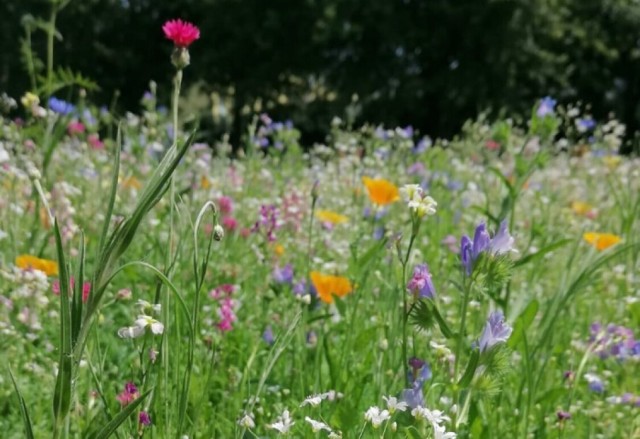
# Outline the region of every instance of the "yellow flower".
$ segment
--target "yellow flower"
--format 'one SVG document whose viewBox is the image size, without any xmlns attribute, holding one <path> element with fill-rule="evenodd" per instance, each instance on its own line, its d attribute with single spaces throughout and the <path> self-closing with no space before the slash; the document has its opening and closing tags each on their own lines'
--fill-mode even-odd
<svg viewBox="0 0 640 439">
<path fill-rule="evenodd" d="M 619 155 L 607 155 L 609 156 L 604 156 L 603 159 L 602 159 L 606 166 L 611 170 L 615 169 L 620 163 L 622 159 Z"/>
<path fill-rule="evenodd" d="M 393 203 L 399 199 L 399 192 L 397 187 L 392 183 L 383 179 L 372 179 L 364 176 L 362 180 L 367 189 L 370 200 L 375 204 L 382 206 Z"/>
<path fill-rule="evenodd" d="M 30 109 L 40 103 L 38 96 L 30 92 L 28 92 L 21 98 L 21 102 L 25 108 Z"/>
<path fill-rule="evenodd" d="M 617 235 L 609 233 L 604 233 L 588 232 L 583 235 L 584 240 L 588 243 L 594 247 L 599 251 L 604 250 L 620 242 L 621 241 L 621 237 Z"/>
<path fill-rule="evenodd" d="M 277 254 L 275 255 L 281 256 L 285 253 L 285 249 L 283 245 L 279 244 L 278 244 L 274 246 L 274 252 Z"/>
<path fill-rule="evenodd" d="M 203 189 L 207 189 L 210 188 L 211 184 L 206 176 L 202 176 L 201 179 L 201 186 Z"/>
<path fill-rule="evenodd" d="M 125 178 L 121 181 L 122 186 L 125 188 L 134 189 L 139 190 L 142 186 L 141 182 L 136 178 L 136 177 L 133 176 Z"/>
<path fill-rule="evenodd" d="M 58 275 L 58 265 L 56 261 L 49 260 L 45 259 L 41 259 L 31 255 L 21 255 L 16 257 L 15 264 L 18 268 L 25 270 L 30 269 L 38 270 L 44 272 L 48 276 L 54 276 Z"/>
<path fill-rule="evenodd" d="M 585 202 L 579 201 L 573 201 L 571 204 L 571 208 L 575 214 L 583 216 L 587 214 L 593 210 L 593 206 Z"/>
<path fill-rule="evenodd" d="M 336 212 L 331 211 L 327 210 L 318 210 L 315 216 L 321 221 L 325 223 L 329 223 L 334 225 L 344 223 L 348 221 L 348 217 L 347 217 Z"/>
<path fill-rule="evenodd" d="M 350 280 L 344 277 L 339 276 L 327 275 L 314 271 L 309 274 L 318 295 L 323 302 L 330 304 L 334 301 L 333 296 L 343 297 L 352 292 L 353 290 Z"/>
</svg>

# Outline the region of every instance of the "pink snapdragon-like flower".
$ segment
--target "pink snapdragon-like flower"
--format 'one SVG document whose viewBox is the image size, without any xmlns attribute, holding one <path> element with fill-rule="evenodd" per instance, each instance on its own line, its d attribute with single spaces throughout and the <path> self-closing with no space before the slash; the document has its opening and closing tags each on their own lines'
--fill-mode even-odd
<svg viewBox="0 0 640 439">
<path fill-rule="evenodd" d="M 200 38 L 200 32 L 199 28 L 191 23 L 178 19 L 174 20 L 170 20 L 165 23 L 162 28 L 166 37 L 174 42 L 175 46 L 182 48 L 186 48 L 196 40 Z"/>
<path fill-rule="evenodd" d="M 120 403 L 122 407 L 126 406 L 138 398 L 139 394 L 138 390 L 136 386 L 133 382 L 126 382 L 123 392 L 117 395 L 117 399 Z"/>
</svg>

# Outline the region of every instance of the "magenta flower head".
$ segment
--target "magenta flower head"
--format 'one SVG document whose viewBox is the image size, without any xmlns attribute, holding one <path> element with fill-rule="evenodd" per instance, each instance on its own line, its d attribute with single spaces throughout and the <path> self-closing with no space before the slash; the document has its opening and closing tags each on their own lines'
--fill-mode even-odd
<svg viewBox="0 0 640 439">
<path fill-rule="evenodd" d="M 170 20 L 165 23 L 162 28 L 166 38 L 174 42 L 174 45 L 179 48 L 186 48 L 192 44 L 196 40 L 200 38 L 200 32 L 199 28 L 191 23 L 178 19 Z"/>
<path fill-rule="evenodd" d="M 141 411 L 139 414 L 139 424 L 143 425 L 144 426 L 149 426 L 151 423 L 151 419 L 149 413 L 145 411 Z"/>
<path fill-rule="evenodd" d="M 176 20 L 168 20 L 163 26 L 164 36 L 174 42 L 175 48 L 171 57 L 172 62 L 177 69 L 181 70 L 190 64 L 190 56 L 187 47 L 200 37 L 200 32 L 197 26 L 190 23 L 178 19 Z"/>
<path fill-rule="evenodd" d="M 483 352 L 497 344 L 506 342 L 512 333 L 512 328 L 509 324 L 505 322 L 504 316 L 501 311 L 493 311 L 490 315 L 479 342 L 480 351 Z"/>
<path fill-rule="evenodd" d="M 433 299 L 435 295 L 435 290 L 427 264 L 421 264 L 416 266 L 412 277 L 407 284 L 408 291 L 416 297 Z"/>
</svg>

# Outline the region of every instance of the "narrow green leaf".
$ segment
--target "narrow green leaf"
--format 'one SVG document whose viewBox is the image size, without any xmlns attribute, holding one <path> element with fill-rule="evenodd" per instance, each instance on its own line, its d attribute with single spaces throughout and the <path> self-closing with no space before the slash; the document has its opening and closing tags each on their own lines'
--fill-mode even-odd
<svg viewBox="0 0 640 439">
<path fill-rule="evenodd" d="M 72 348 L 74 347 L 80 330 L 82 318 L 84 286 L 85 250 L 86 250 L 84 233 L 81 229 L 80 236 L 80 246 L 78 272 L 76 278 L 71 310 L 71 342 Z"/>
<path fill-rule="evenodd" d="M 120 165 L 120 157 L 122 140 L 121 127 L 119 123 L 117 131 L 115 153 L 111 183 L 111 188 L 106 213 L 103 224 L 99 247 L 98 248 L 100 254 L 104 249 L 105 243 L 108 233 L 116 198 Z"/>
<path fill-rule="evenodd" d="M 73 367 L 72 356 L 71 352 L 72 348 L 71 337 L 71 318 L 69 298 L 69 288 L 70 286 L 69 277 L 57 218 L 54 222 L 54 235 L 55 235 L 59 269 L 60 295 L 60 340 L 59 344 L 60 356 L 53 403 L 53 408 L 56 421 L 56 428 L 60 428 L 69 412 L 71 403 Z"/>
<path fill-rule="evenodd" d="M 539 303 L 536 299 L 532 300 L 518 317 L 515 322 L 513 332 L 507 343 L 508 347 L 515 348 L 519 344 L 525 332 L 530 326 L 532 324 L 539 309 Z"/>
<path fill-rule="evenodd" d="M 143 401 L 152 391 L 154 389 L 150 389 L 138 398 L 129 404 L 99 431 L 95 437 L 97 439 L 106 439 L 110 437 L 116 430 L 137 408 Z"/>
<path fill-rule="evenodd" d="M 34 439 L 33 429 L 27 406 L 23 397 L 18 387 L 17 383 L 13 374 L 11 368 L 8 368 L 9 374 L 11 379 L 19 401 L 20 411 L 22 416 L 23 422 L 25 429 L 25 437 L 28 439 Z"/>
<path fill-rule="evenodd" d="M 474 349 L 469 359 L 465 372 L 460 380 L 458 384 L 461 388 L 465 388 L 469 386 L 474 376 L 480 357 L 480 353 L 478 349 Z"/>
</svg>

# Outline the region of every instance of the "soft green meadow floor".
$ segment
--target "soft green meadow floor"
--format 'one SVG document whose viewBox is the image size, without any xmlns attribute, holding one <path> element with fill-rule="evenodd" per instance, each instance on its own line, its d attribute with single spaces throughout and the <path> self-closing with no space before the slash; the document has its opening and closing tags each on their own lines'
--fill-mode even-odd
<svg viewBox="0 0 640 439">
<path fill-rule="evenodd" d="M 414 152 L 413 143 L 396 132 L 384 140 L 370 131 L 333 130 L 330 145 L 302 155 L 283 131 L 288 154 L 263 157 L 261 153 L 233 161 L 198 143 L 187 150 L 175 173 L 175 209 L 169 207 L 171 188 L 144 218 L 117 266 L 132 262 L 107 284 L 86 339 L 86 349 L 74 368 L 68 425 L 60 430 L 74 438 L 90 438 L 125 406 L 123 401 L 151 391 L 118 430 L 119 437 L 276 437 L 287 421 L 280 418 L 287 409 L 291 417 L 290 437 L 435 437 L 437 425 L 462 437 L 485 438 L 548 437 L 640 438 L 640 346 L 633 336 L 640 338 L 640 160 L 607 155 L 550 153 L 554 145 L 512 132 L 502 142 L 506 151 L 500 156 L 485 145 L 492 131 L 478 126 L 447 145 Z M 7 369 L 12 370 L 30 416 L 35 437 L 47 437 L 54 428 L 53 397 L 60 357 L 60 296 L 51 292 L 56 277 L 16 268 L 16 257 L 26 254 L 58 261 L 54 233 L 36 188 L 38 181 L 60 226 L 62 247 L 73 276 L 78 278 L 82 230 L 86 245 L 85 281 L 96 281 L 101 232 L 108 207 L 115 143 L 108 140 L 104 149 L 90 147 L 85 133 L 72 135 L 54 128 L 57 145 L 45 170 L 42 160 L 49 135 L 35 124 L 22 129 L 4 120 L 0 174 L 0 349 L 3 361 L 0 382 L 0 437 L 25 437 L 18 398 Z M 134 211 L 168 141 L 147 114 L 125 125 L 118 187 L 110 230 Z M 424 407 L 449 419 L 433 423 L 408 409 L 381 415 L 377 430 L 364 416 L 371 406 L 388 409 L 384 397 L 399 396 L 409 387 L 406 361 L 413 356 L 424 360 L 432 372 L 423 383 Z M 399 186 L 419 183 L 437 203 L 437 213 L 417 219 L 402 198 L 378 210 L 372 203 L 361 177 L 380 177 Z M 505 218 L 517 252 L 479 257 L 471 276 L 465 275 L 458 252 L 462 235 L 470 235 L 484 221 L 492 237 Z M 354 290 L 330 306 L 309 293 L 310 272 L 347 277 Z M 481 352 L 478 344 L 491 311 L 502 310 L 512 333 L 492 348 Z M 434 298 L 415 301 L 405 287 L 416 265 L 427 263 L 435 290 Z M 195 235 L 196 218 L 207 201 L 215 202 L 225 237 L 210 242 L 214 224 L 207 209 Z M 600 252 L 582 238 L 588 232 L 616 234 L 622 241 Z M 149 325 L 140 338 L 122 338 L 143 313 L 163 325 L 162 331 Z M 345 216 L 332 226 L 315 215 L 324 209 Z M 415 236 L 403 278 L 403 263 L 414 228 Z M 211 242 L 210 260 L 203 276 L 201 263 Z M 161 305 L 160 312 L 136 303 L 140 300 Z M 43 174 L 41 180 L 28 173 L 32 163 Z M 150 426 L 139 423 L 141 410 L 150 416 Z M 134 383 L 138 392 L 124 392 L 127 382 Z M 290 264 L 294 273 L 275 273 Z M 167 275 L 164 283 L 150 265 Z M 412 309 L 405 328 L 405 309 Z"/>
</svg>

